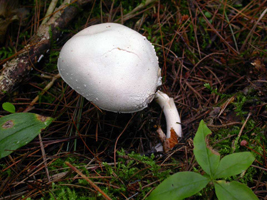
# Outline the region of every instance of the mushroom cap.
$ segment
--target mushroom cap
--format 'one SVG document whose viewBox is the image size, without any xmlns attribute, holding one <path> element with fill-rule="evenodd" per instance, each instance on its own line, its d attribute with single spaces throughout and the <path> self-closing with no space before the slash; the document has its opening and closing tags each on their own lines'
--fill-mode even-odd
<svg viewBox="0 0 267 200">
<path fill-rule="evenodd" d="M 161 83 L 161 75 L 155 50 L 152 44 L 143 36 L 137 32 L 123 25 L 114 23 L 105 23 L 91 26 L 79 32 L 66 42 L 60 53 L 58 61 L 58 66 L 59 72 L 64 81 L 73 89 L 97 106 L 104 110 L 125 113 L 129 113 L 139 111 L 145 108 L 153 99 L 157 88 Z"/>
</svg>

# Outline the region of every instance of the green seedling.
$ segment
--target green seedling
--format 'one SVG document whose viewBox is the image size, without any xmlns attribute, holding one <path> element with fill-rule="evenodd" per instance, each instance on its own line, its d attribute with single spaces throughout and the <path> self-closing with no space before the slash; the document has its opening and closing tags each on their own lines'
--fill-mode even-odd
<svg viewBox="0 0 267 200">
<path fill-rule="evenodd" d="M 237 181 L 228 182 L 223 179 L 242 173 L 252 164 L 255 159 L 251 152 L 243 152 L 230 154 L 220 159 L 220 154 L 214 151 L 207 143 L 207 136 L 212 133 L 203 121 L 201 121 L 197 132 L 194 138 L 194 153 L 196 160 L 205 173 L 203 175 L 193 172 L 179 172 L 169 177 L 160 184 L 150 195 L 148 199 L 151 200 L 164 199 L 177 200 L 189 197 L 197 193 L 207 186 L 210 183 L 215 189 L 216 196 L 219 200 L 240 199 L 253 200 L 258 198 L 248 186 Z"/>
<path fill-rule="evenodd" d="M 6 102 L 2 104 L 2 108 L 6 111 L 11 113 L 15 113 L 16 110 L 14 105 L 13 104 L 9 102 Z"/>
</svg>

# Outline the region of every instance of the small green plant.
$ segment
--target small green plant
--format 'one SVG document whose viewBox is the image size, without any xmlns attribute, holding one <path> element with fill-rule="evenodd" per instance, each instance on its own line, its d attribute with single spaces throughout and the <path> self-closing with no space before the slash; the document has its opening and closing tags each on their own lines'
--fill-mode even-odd
<svg viewBox="0 0 267 200">
<path fill-rule="evenodd" d="M 208 185 L 209 183 L 215 187 L 215 192 L 219 200 L 240 199 L 253 200 L 258 198 L 249 187 L 237 181 L 228 182 L 223 179 L 242 173 L 252 164 L 255 159 L 251 152 L 243 152 L 230 154 L 220 159 L 220 154 L 214 151 L 207 143 L 207 136 L 212 133 L 202 120 L 194 139 L 194 154 L 198 163 L 205 173 L 204 175 L 193 172 L 179 172 L 169 177 L 160 184 L 150 195 L 148 199 L 153 200 L 169 198 L 167 199 L 183 199 L 191 196 L 197 193 Z"/>
<path fill-rule="evenodd" d="M 53 183 L 52 184 L 52 189 L 47 193 L 50 194 L 44 197 L 40 198 L 40 200 L 96 200 L 96 197 L 94 197 L 84 196 L 83 194 L 79 193 L 79 190 L 76 191 L 76 190 L 68 186 L 63 184 L 64 185 Z M 27 198 L 26 200 L 32 200 L 31 198 Z"/>
<path fill-rule="evenodd" d="M 108 181 L 112 185 L 119 185 L 119 188 L 106 187 L 101 189 L 111 197 L 115 199 L 121 192 L 128 195 L 132 195 L 132 191 L 129 190 L 130 184 L 139 185 L 140 189 L 140 196 L 145 196 L 151 189 L 151 187 L 142 188 L 141 184 L 142 180 L 148 182 L 151 180 L 149 178 L 145 178 L 147 174 L 151 174 L 154 177 L 160 180 L 163 180 L 170 175 L 170 170 L 166 170 L 162 171 L 162 169 L 157 163 L 153 154 L 150 156 L 141 155 L 135 152 L 127 153 L 122 149 L 119 151 L 117 151 L 118 155 L 118 160 L 116 168 L 104 162 L 103 164 L 106 170 L 108 175 L 114 177 Z M 136 196 L 135 197 L 136 199 L 140 199 Z M 116 176 L 112 175 L 116 174 Z"/>
<path fill-rule="evenodd" d="M 0 49 L 0 60 L 6 59 L 7 58 L 13 55 L 14 54 L 14 50 L 12 48 L 8 47 L 8 48 L 3 47 L 1 48 Z"/>
<path fill-rule="evenodd" d="M 219 93 L 217 88 L 213 88 L 209 83 L 205 83 L 204 86 L 205 87 L 209 90 L 210 90 L 212 94 L 214 94 L 218 95 L 222 98 L 230 98 L 230 95 L 220 93 L 220 91 Z"/>
<path fill-rule="evenodd" d="M 11 113 L 15 113 L 16 111 L 15 107 L 12 103 L 8 102 L 6 102 L 2 104 L 2 108 L 6 111 Z"/>
</svg>

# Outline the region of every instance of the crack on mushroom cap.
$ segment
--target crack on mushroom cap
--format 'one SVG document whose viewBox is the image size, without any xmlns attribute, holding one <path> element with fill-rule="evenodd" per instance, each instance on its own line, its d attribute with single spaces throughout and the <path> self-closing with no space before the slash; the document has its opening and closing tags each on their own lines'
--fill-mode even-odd
<svg viewBox="0 0 267 200">
<path fill-rule="evenodd" d="M 138 54 L 137 54 L 132 51 L 130 51 L 120 47 L 116 47 L 106 52 L 102 55 L 99 57 L 102 57 L 111 52 L 115 50 L 124 51 L 128 53 L 131 53 L 135 55 L 141 60 L 141 59 Z"/>
</svg>

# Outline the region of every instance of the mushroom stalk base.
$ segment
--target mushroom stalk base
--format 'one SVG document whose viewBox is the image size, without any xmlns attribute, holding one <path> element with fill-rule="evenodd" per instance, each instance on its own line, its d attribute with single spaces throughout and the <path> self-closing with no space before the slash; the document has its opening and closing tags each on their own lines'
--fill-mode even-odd
<svg viewBox="0 0 267 200">
<path fill-rule="evenodd" d="M 179 114 L 174 102 L 173 98 L 171 98 L 166 94 L 160 91 L 157 91 L 155 97 L 156 102 L 158 103 L 163 110 L 165 116 L 167 128 L 167 138 L 170 138 L 171 136 L 171 129 L 173 129 L 178 136 L 181 137 L 182 135 L 181 121 L 180 118 Z"/>
</svg>

